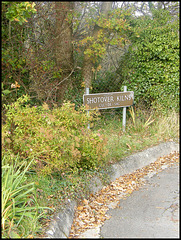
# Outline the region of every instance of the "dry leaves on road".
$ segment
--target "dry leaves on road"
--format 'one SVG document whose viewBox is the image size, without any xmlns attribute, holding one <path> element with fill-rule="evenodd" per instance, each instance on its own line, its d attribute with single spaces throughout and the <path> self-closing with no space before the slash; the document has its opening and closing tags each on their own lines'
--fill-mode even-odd
<svg viewBox="0 0 181 240">
<path fill-rule="evenodd" d="M 149 175 L 147 174 L 157 173 L 177 162 L 179 162 L 179 152 L 173 152 L 168 155 L 158 158 L 157 161 L 137 170 L 130 174 L 126 174 L 118 178 L 113 182 L 111 182 L 108 186 L 104 186 L 100 191 L 93 195 L 92 193 L 88 199 L 84 199 L 78 207 L 77 207 L 69 238 L 77 238 L 80 234 L 89 229 L 94 228 L 103 224 L 105 220 L 111 217 L 105 213 L 111 208 L 116 208 L 119 203 L 119 199 L 124 199 L 130 195 L 134 190 L 138 190 L 145 182 L 144 176 Z"/>
</svg>

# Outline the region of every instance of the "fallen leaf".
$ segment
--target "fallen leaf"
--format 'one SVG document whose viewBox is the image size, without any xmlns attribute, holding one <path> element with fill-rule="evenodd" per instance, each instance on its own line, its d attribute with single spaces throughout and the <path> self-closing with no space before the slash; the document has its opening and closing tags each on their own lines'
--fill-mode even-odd
<svg viewBox="0 0 181 240">
<path fill-rule="evenodd" d="M 126 145 L 127 145 L 130 150 L 131 148 L 131 146 L 130 145 L 126 143 Z"/>
<path fill-rule="evenodd" d="M 80 211 L 83 210 L 84 207 L 82 206 L 78 206 L 77 209 L 78 210 Z"/>
<path fill-rule="evenodd" d="M 98 192 L 94 194 L 91 194 L 89 200 L 85 199 L 84 198 L 82 202 L 84 206 L 81 205 L 77 207 L 77 211 L 75 213 L 75 218 L 73 222 L 72 227 L 69 238 L 76 238 L 87 229 L 91 229 L 93 226 L 102 225 L 107 218 L 108 220 L 111 216 L 106 215 L 106 213 L 109 209 L 108 205 L 110 204 L 114 205 L 118 201 L 122 200 L 126 200 L 132 192 L 139 189 L 139 187 L 143 185 L 147 181 L 143 178 L 150 173 L 155 172 L 156 174 L 164 169 L 163 165 L 167 165 L 170 166 L 175 163 L 179 162 L 179 152 L 174 152 L 168 155 L 158 158 L 155 162 L 148 165 L 140 169 L 135 170 L 133 173 L 124 175 L 112 182 L 107 186 L 105 186 Z M 158 208 L 165 209 L 162 207 L 155 207 Z M 117 206 L 118 209 L 123 207 Z M 126 145 L 131 148 L 128 144 Z"/>
<path fill-rule="evenodd" d="M 88 205 L 88 200 L 84 199 L 83 202 L 85 205 Z"/>
</svg>

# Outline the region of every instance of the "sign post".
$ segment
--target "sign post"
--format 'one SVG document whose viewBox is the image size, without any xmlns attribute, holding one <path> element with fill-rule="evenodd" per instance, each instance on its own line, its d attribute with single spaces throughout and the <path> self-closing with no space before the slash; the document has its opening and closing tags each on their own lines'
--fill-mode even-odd
<svg viewBox="0 0 181 240">
<path fill-rule="evenodd" d="M 134 96 L 134 92 L 130 91 L 126 91 L 124 92 L 113 92 L 107 93 L 89 94 L 84 94 L 83 96 L 83 100 L 84 104 L 87 108 L 87 110 L 98 109 L 118 108 L 121 107 L 128 107 L 132 105 L 133 105 Z"/>
<path fill-rule="evenodd" d="M 90 94 L 89 93 L 89 88 L 86 88 L 86 95 Z M 88 122 L 88 129 L 90 129 L 90 124 Z M 89 111 L 87 111 L 87 115 L 89 116 Z"/>
<path fill-rule="evenodd" d="M 123 132 L 125 132 L 126 122 L 126 107 L 123 107 Z M 127 86 L 124 86 L 124 92 L 128 91 L 127 90 Z"/>
<path fill-rule="evenodd" d="M 127 91 L 127 86 L 124 86 L 124 92 L 115 92 L 103 93 L 93 94 L 89 94 L 89 88 L 86 88 L 86 94 L 83 95 L 83 101 L 85 106 L 87 107 L 88 113 L 89 115 L 89 110 L 95 109 L 99 109 L 118 108 L 123 107 L 123 131 L 125 131 L 126 121 L 126 107 L 133 105 L 134 97 L 134 92 L 132 91 Z M 91 126 L 87 127 L 90 128 L 90 127 Z"/>
</svg>

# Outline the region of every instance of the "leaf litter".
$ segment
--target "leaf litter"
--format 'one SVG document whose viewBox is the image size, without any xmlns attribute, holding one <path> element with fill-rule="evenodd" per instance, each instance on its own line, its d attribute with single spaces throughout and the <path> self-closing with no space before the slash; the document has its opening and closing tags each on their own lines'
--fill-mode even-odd
<svg viewBox="0 0 181 240">
<path fill-rule="evenodd" d="M 78 238 L 80 234 L 84 233 L 86 230 L 94 228 L 98 226 L 102 226 L 106 220 L 110 219 L 112 217 L 105 213 L 111 208 L 117 208 L 121 199 L 126 199 L 133 191 L 137 190 L 147 182 L 144 178 L 147 175 L 152 175 L 156 174 L 164 169 L 169 167 L 175 163 L 179 163 L 179 152 L 175 151 L 165 156 L 158 158 L 155 162 L 148 165 L 142 168 L 136 170 L 130 174 L 126 174 L 118 178 L 112 182 L 108 185 L 103 187 L 100 191 L 94 194 L 90 194 L 89 199 L 83 199 L 77 207 L 75 213 L 73 222 L 70 233 L 69 238 Z"/>
</svg>

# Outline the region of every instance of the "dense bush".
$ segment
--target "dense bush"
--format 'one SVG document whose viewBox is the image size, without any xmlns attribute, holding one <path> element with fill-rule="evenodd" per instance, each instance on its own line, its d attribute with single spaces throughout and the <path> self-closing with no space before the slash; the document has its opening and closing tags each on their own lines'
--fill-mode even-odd
<svg viewBox="0 0 181 240">
<path fill-rule="evenodd" d="M 179 39 L 178 20 L 171 19 L 171 17 L 166 10 L 153 10 L 153 17 L 144 16 L 133 21 L 134 24 L 135 34 L 132 41 L 133 43 L 130 47 L 128 52 L 121 61 L 120 73 L 124 79 L 124 84 L 128 86 L 128 89 L 134 91 L 135 99 L 135 103 L 142 101 L 146 107 L 153 107 L 161 110 L 172 109 L 178 110 L 179 106 Z"/>
<path fill-rule="evenodd" d="M 30 107 L 27 103 L 29 96 L 23 96 L 12 104 L 6 106 L 6 123 L 3 127 L 2 143 L 3 147 L 3 152 L 8 151 L 15 155 L 19 154 L 22 159 L 34 159 L 33 169 L 43 174 L 49 175 L 55 172 L 62 174 L 66 172 L 78 172 L 78 170 L 90 169 L 94 169 L 104 163 L 107 154 L 106 145 L 106 139 L 100 133 L 94 133 L 89 129 L 87 127 L 89 122 L 93 122 L 98 117 L 96 112 L 90 111 L 89 117 L 83 107 L 76 111 L 74 105 L 68 102 L 63 104 L 62 108 L 55 108 L 51 110 L 49 109 L 47 104 L 38 107 L 36 106 Z"/>
</svg>

